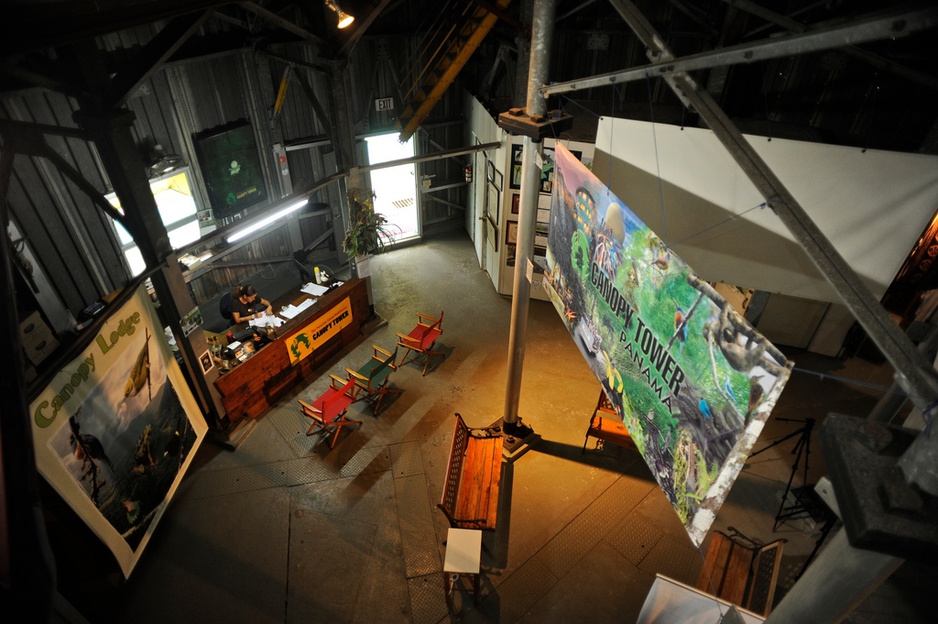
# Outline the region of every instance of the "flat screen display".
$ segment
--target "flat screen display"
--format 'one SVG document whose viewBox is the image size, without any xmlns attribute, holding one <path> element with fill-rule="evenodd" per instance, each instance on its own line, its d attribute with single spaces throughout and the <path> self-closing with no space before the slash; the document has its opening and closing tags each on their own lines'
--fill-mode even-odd
<svg viewBox="0 0 938 624">
<path fill-rule="evenodd" d="M 252 126 L 244 119 L 230 124 L 210 129 L 195 135 L 194 140 L 213 213 L 216 219 L 228 218 L 247 207 L 266 200 L 268 195 Z"/>
</svg>

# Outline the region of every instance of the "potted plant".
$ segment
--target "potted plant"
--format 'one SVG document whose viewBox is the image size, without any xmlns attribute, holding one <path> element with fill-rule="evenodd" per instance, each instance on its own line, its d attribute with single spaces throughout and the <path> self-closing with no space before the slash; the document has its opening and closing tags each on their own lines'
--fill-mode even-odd
<svg viewBox="0 0 938 624">
<path fill-rule="evenodd" d="M 348 255 L 350 259 L 354 259 L 357 273 L 360 278 L 371 274 L 368 268 L 368 260 L 370 256 L 383 250 L 386 244 L 392 240 L 392 234 L 385 216 L 374 210 L 373 193 L 364 189 L 350 189 L 347 194 L 348 208 L 348 224 L 343 243 L 343 249 Z"/>
</svg>

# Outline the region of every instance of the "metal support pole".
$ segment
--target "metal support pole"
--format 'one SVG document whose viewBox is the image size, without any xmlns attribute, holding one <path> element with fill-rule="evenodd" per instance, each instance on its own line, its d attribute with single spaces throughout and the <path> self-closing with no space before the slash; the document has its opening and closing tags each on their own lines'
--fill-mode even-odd
<svg viewBox="0 0 938 624">
<path fill-rule="evenodd" d="M 37 621 L 52 622 L 53 600 L 57 590 L 57 571 L 47 532 L 41 505 L 31 422 L 25 391 L 24 356 L 20 338 L 20 320 L 13 302 L 16 296 L 11 259 L 14 255 L 6 231 L 9 221 L 7 196 L 14 155 L 8 143 L 0 154 L 0 220 L 5 233 L 0 239 L 0 293 L 9 304 L 0 307 L 0 327 L 7 337 L 0 349 L 0 355 L 6 363 L 5 372 L 0 378 L 0 390 L 4 399 L 4 408 L 0 413 L 0 578 L 3 582 L 0 594 L 7 609 L 29 614 Z"/>
<path fill-rule="evenodd" d="M 518 245 L 516 251 L 509 345 L 508 375 L 503 420 L 506 433 L 513 434 L 517 428 L 526 328 L 530 297 L 531 261 L 535 231 L 540 172 L 536 156 L 541 144 L 525 136 L 522 163 L 522 184 L 520 196 Z M 552 43 L 556 0 L 535 0 L 532 22 L 530 65 L 526 109 L 528 116 L 543 115 L 547 112 L 546 102 L 539 90 L 548 81 L 550 48 Z"/>
</svg>

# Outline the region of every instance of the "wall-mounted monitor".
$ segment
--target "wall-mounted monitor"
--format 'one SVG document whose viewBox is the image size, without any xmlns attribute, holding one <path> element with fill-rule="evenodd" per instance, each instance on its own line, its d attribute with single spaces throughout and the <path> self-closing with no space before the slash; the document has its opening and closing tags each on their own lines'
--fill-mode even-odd
<svg viewBox="0 0 938 624">
<path fill-rule="evenodd" d="M 194 141 L 212 209 L 216 219 L 224 219 L 250 206 L 266 200 L 268 195 L 252 126 L 244 119 L 206 130 L 194 136 Z"/>
</svg>

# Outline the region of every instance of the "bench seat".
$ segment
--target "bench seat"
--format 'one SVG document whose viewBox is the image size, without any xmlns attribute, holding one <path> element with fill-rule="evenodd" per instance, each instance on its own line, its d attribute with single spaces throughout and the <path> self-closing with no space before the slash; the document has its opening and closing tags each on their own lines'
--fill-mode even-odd
<svg viewBox="0 0 938 624">
<path fill-rule="evenodd" d="M 438 506 L 445 514 L 452 527 L 467 529 L 494 530 L 496 526 L 501 472 L 503 442 L 501 437 L 481 428 L 469 429 L 460 414 L 456 414 L 456 421 L 442 498 Z"/>
</svg>

